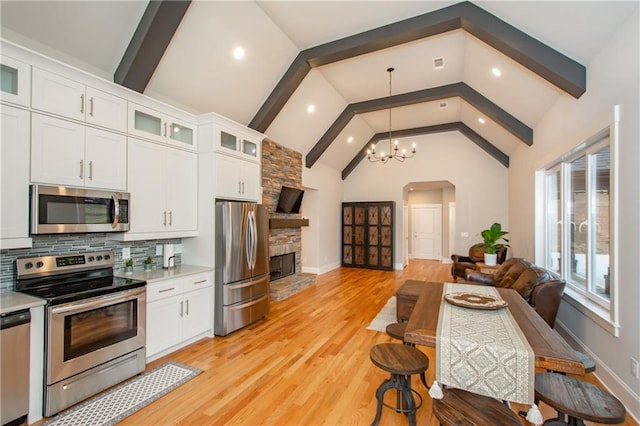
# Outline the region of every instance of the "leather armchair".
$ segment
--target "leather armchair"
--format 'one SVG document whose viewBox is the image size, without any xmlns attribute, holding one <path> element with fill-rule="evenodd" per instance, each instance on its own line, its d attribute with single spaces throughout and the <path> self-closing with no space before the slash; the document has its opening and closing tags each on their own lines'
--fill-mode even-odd
<svg viewBox="0 0 640 426">
<path fill-rule="evenodd" d="M 465 279 L 467 269 L 476 270 L 476 263 L 484 261 L 484 255 L 485 251 L 484 246 L 475 246 L 470 247 L 468 256 L 453 254 L 451 257 L 452 262 L 451 275 L 456 282 L 459 277 Z M 497 263 L 501 264 L 505 261 L 508 248 L 504 247 L 497 250 Z"/>
<path fill-rule="evenodd" d="M 549 271 L 521 258 L 511 258 L 503 263 L 494 275 L 485 274 L 471 270 L 467 270 L 465 280 L 471 284 L 491 285 L 501 288 L 510 288 L 516 290 L 534 309 L 545 321 L 549 326 L 553 328 L 565 285 L 564 281 L 555 278 Z"/>
</svg>

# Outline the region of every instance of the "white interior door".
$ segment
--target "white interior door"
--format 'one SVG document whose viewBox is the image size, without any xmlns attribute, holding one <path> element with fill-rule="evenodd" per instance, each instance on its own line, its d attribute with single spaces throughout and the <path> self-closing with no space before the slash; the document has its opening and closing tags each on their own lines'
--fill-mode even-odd
<svg viewBox="0 0 640 426">
<path fill-rule="evenodd" d="M 412 205 L 412 212 L 413 251 L 413 258 L 426 259 L 434 259 L 441 260 L 442 234 L 442 209 L 441 205 Z"/>
</svg>

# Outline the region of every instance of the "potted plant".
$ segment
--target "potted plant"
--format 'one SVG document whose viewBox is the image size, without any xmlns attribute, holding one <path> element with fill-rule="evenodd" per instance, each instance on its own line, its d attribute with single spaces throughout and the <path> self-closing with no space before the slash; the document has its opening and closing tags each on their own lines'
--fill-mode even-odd
<svg viewBox="0 0 640 426">
<path fill-rule="evenodd" d="M 496 250 L 504 247 L 508 247 L 508 240 L 504 238 L 504 235 L 508 234 L 508 231 L 503 231 L 500 223 L 493 223 L 490 228 L 482 231 L 481 234 L 486 251 L 484 255 L 485 263 L 488 266 L 495 266 L 497 263 L 497 257 Z M 504 243 L 499 243 L 500 239 L 504 241 Z"/>
<path fill-rule="evenodd" d="M 130 258 L 125 261 L 125 273 L 128 274 L 132 274 L 133 272 L 133 260 L 134 259 Z"/>
<path fill-rule="evenodd" d="M 151 270 L 152 268 L 152 257 L 148 255 L 144 261 L 144 270 Z"/>
</svg>

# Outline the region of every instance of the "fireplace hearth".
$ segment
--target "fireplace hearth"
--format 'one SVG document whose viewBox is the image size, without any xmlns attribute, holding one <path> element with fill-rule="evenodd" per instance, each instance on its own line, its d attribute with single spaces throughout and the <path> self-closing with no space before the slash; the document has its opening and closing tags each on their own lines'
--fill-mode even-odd
<svg viewBox="0 0 640 426">
<path fill-rule="evenodd" d="M 270 281 L 272 282 L 278 280 L 287 276 L 295 274 L 295 252 L 280 255 L 272 256 L 270 258 Z"/>
</svg>

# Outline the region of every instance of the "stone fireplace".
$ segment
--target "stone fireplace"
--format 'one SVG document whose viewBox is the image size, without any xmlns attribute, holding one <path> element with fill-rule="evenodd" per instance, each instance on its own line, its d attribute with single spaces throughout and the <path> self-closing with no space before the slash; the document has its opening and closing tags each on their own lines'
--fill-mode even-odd
<svg viewBox="0 0 640 426">
<path fill-rule="evenodd" d="M 302 154 L 284 147 L 266 138 L 262 144 L 262 177 L 263 197 L 262 202 L 268 209 L 270 219 L 300 219 L 301 215 L 279 213 L 275 212 L 282 185 L 300 189 L 302 185 Z M 282 275 L 271 280 L 270 289 L 271 299 L 276 301 L 285 299 L 295 293 L 315 284 L 315 275 L 302 273 L 301 263 L 302 259 L 301 228 L 297 226 L 289 227 L 280 227 L 270 226 L 269 237 L 269 257 L 280 256 L 286 254 L 292 254 L 293 261 L 291 265 L 294 272 L 286 276 Z"/>
<path fill-rule="evenodd" d="M 285 277 L 292 275 L 296 272 L 295 267 L 295 252 L 278 255 L 270 256 L 270 281 L 273 282 Z"/>
</svg>

